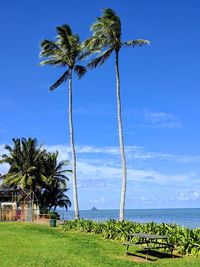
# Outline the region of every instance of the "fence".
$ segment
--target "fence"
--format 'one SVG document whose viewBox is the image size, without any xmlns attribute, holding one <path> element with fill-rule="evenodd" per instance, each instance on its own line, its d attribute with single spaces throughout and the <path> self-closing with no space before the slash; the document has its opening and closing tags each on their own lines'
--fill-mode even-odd
<svg viewBox="0 0 200 267">
<path fill-rule="evenodd" d="M 10 221 L 14 221 L 29 222 L 33 222 L 33 221 L 38 219 L 39 214 L 39 210 L 32 209 L 32 207 L 25 209 L 14 209 L 4 208 L 0 208 L 0 221 L 5 221 L 3 222 Z"/>
<path fill-rule="evenodd" d="M 7 222 L 15 222 L 13 221 L 34 223 L 43 224 L 47 224 L 49 223 L 50 215 L 48 214 L 41 214 L 39 213 L 39 209 L 34 209 L 31 207 L 25 209 L 1 208 L 0 209 L 0 221 Z M 59 221 L 58 219 L 58 224 L 62 224 L 65 220 L 65 215 L 64 217 L 65 211 L 59 211 L 60 219 Z"/>
</svg>

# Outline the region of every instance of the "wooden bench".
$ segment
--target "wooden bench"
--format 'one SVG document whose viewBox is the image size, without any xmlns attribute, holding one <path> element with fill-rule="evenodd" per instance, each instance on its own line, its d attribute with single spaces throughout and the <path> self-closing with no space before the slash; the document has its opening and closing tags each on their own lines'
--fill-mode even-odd
<svg viewBox="0 0 200 267">
<path fill-rule="evenodd" d="M 173 258 L 173 254 L 174 244 L 168 242 L 169 238 L 169 236 L 159 235 L 155 235 L 140 233 L 133 233 L 128 236 L 128 242 L 123 243 L 124 246 L 126 246 L 126 254 L 128 254 L 128 250 L 130 246 L 138 246 L 146 250 L 147 250 L 147 253 L 146 258 L 147 260 L 150 250 L 155 250 L 163 248 L 164 249 L 168 248 L 170 251 Z M 133 238 L 138 239 L 138 241 L 134 242 L 133 243 Z"/>
</svg>

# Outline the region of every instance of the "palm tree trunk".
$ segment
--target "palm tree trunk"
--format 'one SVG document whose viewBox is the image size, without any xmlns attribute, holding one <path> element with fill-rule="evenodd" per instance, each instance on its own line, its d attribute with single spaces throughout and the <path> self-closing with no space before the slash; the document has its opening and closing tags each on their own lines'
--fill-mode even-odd
<svg viewBox="0 0 200 267">
<path fill-rule="evenodd" d="M 76 171 L 76 158 L 74 140 L 74 132 L 73 128 L 72 109 L 72 70 L 70 67 L 69 72 L 69 120 L 70 136 L 70 140 L 72 155 L 72 169 L 73 187 L 74 206 L 75 219 L 79 219 L 79 215 L 78 198 L 77 190 Z"/>
<path fill-rule="evenodd" d="M 121 200 L 120 203 L 120 216 L 119 214 L 120 221 L 123 221 L 124 219 L 125 198 L 126 196 L 126 183 L 127 177 L 126 162 L 124 150 L 123 131 L 122 126 L 121 109 L 120 90 L 120 84 L 119 65 L 118 60 L 119 54 L 118 56 L 118 51 L 116 51 L 116 91 L 117 101 L 118 117 L 118 121 L 119 139 L 120 149 L 122 164 L 123 175 L 122 180 Z"/>
</svg>

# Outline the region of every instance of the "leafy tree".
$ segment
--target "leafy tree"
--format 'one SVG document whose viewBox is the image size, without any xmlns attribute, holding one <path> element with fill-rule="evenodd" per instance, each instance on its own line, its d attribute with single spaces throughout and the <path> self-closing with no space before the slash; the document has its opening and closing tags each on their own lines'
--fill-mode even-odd
<svg viewBox="0 0 200 267">
<path fill-rule="evenodd" d="M 43 158 L 42 169 L 43 169 L 42 172 L 42 179 L 44 182 L 46 186 L 50 186 L 52 187 L 55 185 L 60 184 L 64 187 L 66 187 L 66 181 L 68 181 L 69 180 L 65 173 L 70 172 L 72 171 L 70 170 L 66 170 L 65 167 L 66 166 L 69 164 L 69 161 L 62 161 L 58 162 L 58 152 L 52 152 L 50 153 L 46 153 Z"/>
<path fill-rule="evenodd" d="M 58 152 L 55 152 L 51 153 L 47 153 L 45 157 L 44 156 L 43 170 L 43 174 L 41 175 L 43 183 L 43 190 L 40 191 L 40 198 L 41 208 L 42 208 L 44 212 L 51 210 L 54 206 L 54 212 L 58 205 L 60 207 L 64 207 L 67 209 L 71 206 L 71 202 L 67 196 L 66 194 L 67 188 L 67 183 L 65 183 L 69 180 L 65 173 L 70 172 L 72 171 L 70 170 L 66 170 L 65 167 L 69 163 L 68 161 L 64 161 L 58 162 Z"/>
<path fill-rule="evenodd" d="M 65 70 L 61 77 L 50 87 L 50 90 L 53 90 L 69 79 L 69 119 L 70 137 L 70 141 L 72 153 L 72 165 L 73 187 L 74 203 L 75 219 L 79 219 L 78 197 L 77 192 L 76 167 L 76 157 L 74 141 L 74 133 L 72 111 L 72 79 L 73 71 L 77 74 L 78 78 L 82 78 L 82 76 L 86 73 L 86 69 L 83 65 L 76 64 L 83 59 L 86 55 L 83 51 L 83 47 L 81 43 L 78 35 L 73 33 L 69 25 L 57 26 L 57 36 L 55 41 L 45 39 L 41 43 L 41 51 L 40 55 L 43 59 L 40 65 L 47 65 L 54 66 L 63 67 Z"/>
<path fill-rule="evenodd" d="M 0 163 L 8 163 L 10 167 L 8 173 L 4 175 L 5 179 L 1 187 L 6 189 L 10 188 L 21 189 L 27 189 L 37 197 L 39 206 L 42 212 L 46 212 L 58 206 L 67 208 L 71 206 L 71 203 L 69 199 L 66 194 L 68 177 L 66 175 L 67 172 L 71 172 L 71 170 L 66 170 L 67 161 L 58 162 L 58 152 L 49 153 L 39 145 L 36 139 L 27 138 L 29 139 L 21 138 L 23 139 L 13 139 L 13 147 L 6 144 L 5 148 L 9 153 L 2 155 L 2 159 Z"/>
<path fill-rule="evenodd" d="M 21 139 L 13 139 L 14 146 L 12 147 L 6 144 L 5 148 L 9 154 L 3 154 L 0 163 L 7 163 L 11 166 L 7 174 L 6 173 L 6 178 L 4 182 L 7 186 L 11 187 L 16 186 L 20 187 L 23 189 L 28 189 L 32 192 L 35 190 L 40 178 L 40 174 L 39 174 L 41 163 L 42 156 L 45 152 L 41 150 L 41 147 L 38 147 L 37 140 L 29 138 L 27 140 L 23 138 Z"/>
<path fill-rule="evenodd" d="M 47 211 L 53 210 L 54 213 L 56 209 L 58 207 L 65 208 L 67 211 L 68 207 L 71 207 L 71 202 L 69 198 L 66 194 L 66 188 L 61 188 L 57 185 L 52 186 L 54 187 L 49 187 L 48 190 L 45 190 L 42 196 L 42 206 L 44 213 L 49 212 Z"/>
<path fill-rule="evenodd" d="M 122 184 L 121 198 L 120 207 L 120 221 L 124 220 L 124 212 L 125 202 L 127 173 L 126 166 L 126 162 L 124 150 L 123 131 L 122 124 L 121 111 L 120 88 L 119 60 L 119 53 L 121 48 L 128 47 L 134 47 L 141 46 L 149 44 L 149 40 L 138 39 L 136 40 L 122 41 L 121 34 L 121 22 L 119 17 L 112 9 L 108 8 L 107 9 L 103 9 L 103 13 L 102 17 L 98 17 L 96 22 L 92 25 L 91 29 L 93 33 L 92 37 L 85 41 L 85 47 L 92 53 L 97 50 L 101 50 L 101 54 L 91 60 L 91 61 L 88 65 L 89 68 L 95 68 L 103 64 L 109 58 L 112 53 L 115 53 L 116 82 L 117 109 L 118 118 L 119 138 L 120 150 L 122 162 L 123 175 Z"/>
</svg>

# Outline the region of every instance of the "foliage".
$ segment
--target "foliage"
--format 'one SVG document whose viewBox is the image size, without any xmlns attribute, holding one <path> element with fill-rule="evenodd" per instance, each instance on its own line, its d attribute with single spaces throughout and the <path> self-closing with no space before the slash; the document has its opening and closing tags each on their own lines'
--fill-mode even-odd
<svg viewBox="0 0 200 267">
<path fill-rule="evenodd" d="M 34 193 L 39 203 L 40 208 L 42 212 L 47 212 L 53 208 L 54 212 L 57 206 L 68 208 L 72 204 L 66 194 L 68 177 L 66 176 L 66 172 L 71 172 L 64 167 L 69 163 L 64 161 L 58 162 L 58 152 L 53 152 L 49 153 L 39 145 L 36 139 L 29 138 L 27 139 L 24 138 L 20 139 L 13 139 L 13 147 L 6 144 L 5 148 L 8 152 L 7 154 L 3 154 L 0 163 L 5 163 L 9 164 L 9 168 L 8 173 L 4 175 L 5 177 L 2 187 L 28 189 L 31 193 L 35 192 Z"/>
<path fill-rule="evenodd" d="M 37 143 L 37 140 L 29 138 L 27 140 L 23 138 L 21 139 L 13 139 L 13 147 L 6 145 L 5 148 L 8 152 L 8 154 L 3 154 L 0 163 L 6 163 L 10 165 L 10 169 L 6 175 L 6 179 L 5 181 L 6 185 L 12 187 L 16 185 L 24 189 L 28 187 L 32 190 L 34 190 L 36 186 L 37 180 L 39 176 L 39 171 L 41 168 L 41 160 L 43 156 L 44 150 L 43 152 Z"/>
<path fill-rule="evenodd" d="M 154 267 L 152 266 L 161 267 L 200 267 L 200 259 L 195 257 L 186 257 L 173 259 L 169 258 L 162 259 L 158 258 L 154 261 L 149 262 L 142 259 L 143 262 L 134 262 L 134 257 L 130 256 L 125 256 L 125 248 L 117 242 L 112 242 L 108 240 L 103 240 L 101 236 L 97 235 L 90 235 L 82 233 L 64 232 L 66 233 L 61 232 L 59 227 L 53 229 L 48 226 L 31 224 L 13 223 L 0 223 L 0 267 L 14 267 L 18 266 L 23 267 L 53 267 L 57 266 L 62 267 L 72 267 L 76 266 L 87 267 L 142 267 Z M 136 254 L 138 249 L 132 248 L 132 249 Z"/>
<path fill-rule="evenodd" d="M 144 223 L 139 223 L 128 221 L 122 221 L 110 220 L 103 222 L 99 222 L 88 220 L 82 220 L 67 221 L 64 227 L 64 231 L 73 230 L 80 232 L 95 234 L 100 234 L 106 239 L 117 240 L 121 242 L 127 241 L 130 233 L 142 233 L 162 235 L 169 235 L 169 242 L 175 244 L 175 251 L 180 254 L 185 255 L 191 254 L 195 256 L 200 255 L 200 228 L 194 229 L 189 229 L 173 224 L 169 225 L 164 223 L 160 224 L 154 222 Z"/>
<path fill-rule="evenodd" d="M 57 36 L 55 41 L 45 39 L 41 41 L 41 48 L 40 57 L 42 58 L 41 65 L 47 65 L 66 68 L 65 72 L 62 75 L 50 88 L 50 90 L 53 90 L 60 86 L 64 82 L 66 82 L 70 75 L 70 70 L 74 69 L 74 70 L 77 75 L 79 79 L 83 77 L 86 72 L 86 68 L 84 66 L 77 64 L 80 61 L 85 57 L 85 53 L 83 50 L 83 46 L 80 41 L 79 35 L 73 33 L 69 25 L 65 24 L 56 28 L 57 32 Z"/>
<path fill-rule="evenodd" d="M 93 33 L 91 37 L 87 39 L 84 43 L 86 50 L 90 51 L 90 54 L 100 52 L 100 55 L 98 55 L 93 59 L 91 61 L 88 65 L 89 68 L 95 68 L 103 64 L 110 56 L 114 52 L 119 52 L 121 48 L 126 47 L 134 47 L 146 45 L 150 43 L 148 40 L 140 39 L 126 41 L 122 41 L 121 34 L 122 36 L 121 25 L 121 21 L 119 16 L 110 8 L 105 8 L 107 9 L 103 9 L 103 13 L 102 17 L 98 17 L 96 22 L 92 25 L 91 29 Z"/>
</svg>

